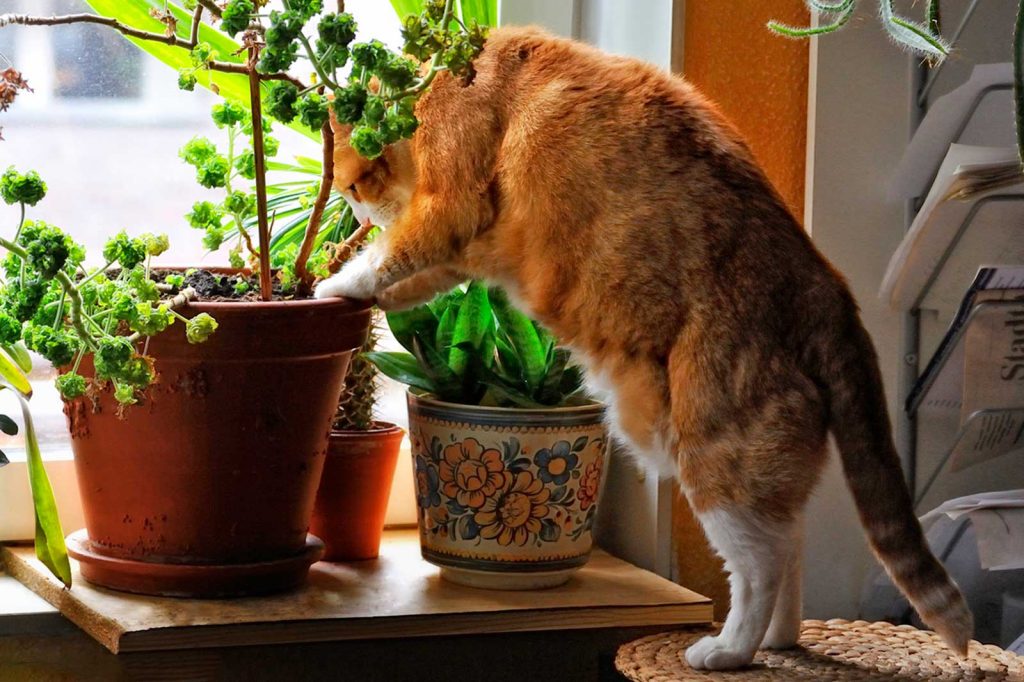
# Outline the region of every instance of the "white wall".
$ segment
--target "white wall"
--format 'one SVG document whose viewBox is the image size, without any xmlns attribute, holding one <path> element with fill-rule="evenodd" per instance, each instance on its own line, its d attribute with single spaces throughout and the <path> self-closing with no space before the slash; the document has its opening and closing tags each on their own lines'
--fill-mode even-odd
<svg viewBox="0 0 1024 682">
<path fill-rule="evenodd" d="M 619 0 L 583 0 L 580 4 L 580 38 L 610 52 L 640 58 L 666 68 L 670 65 L 673 22 L 672 0 L 634 0 L 630 2 Z"/>
<path fill-rule="evenodd" d="M 849 29 L 816 40 L 811 50 L 810 115 L 806 224 L 816 244 L 846 277 L 861 307 L 863 320 L 878 349 L 891 416 L 897 414 L 896 384 L 899 370 L 901 315 L 887 308 L 876 296 L 887 263 L 905 231 L 903 202 L 888 198 L 888 181 L 908 139 L 910 124 L 911 60 L 889 42 L 879 26 L 873 5 L 864 4 L 862 16 L 850 22 Z M 834 450 L 824 478 L 809 507 L 805 561 L 805 618 L 853 617 L 864 576 L 872 561 Z"/>
</svg>

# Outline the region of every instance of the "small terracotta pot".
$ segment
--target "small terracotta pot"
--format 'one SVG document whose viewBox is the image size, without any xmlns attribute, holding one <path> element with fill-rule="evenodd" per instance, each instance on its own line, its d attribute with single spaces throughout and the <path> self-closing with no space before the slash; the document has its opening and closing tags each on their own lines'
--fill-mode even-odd
<svg viewBox="0 0 1024 682">
<path fill-rule="evenodd" d="M 327 561 L 351 561 L 377 558 L 379 554 L 383 528 L 394 474 L 404 431 L 394 424 L 380 423 L 378 428 L 368 431 L 332 431 L 328 443 L 327 454 L 309 531 L 324 541 L 326 549 L 323 559 Z"/>
<path fill-rule="evenodd" d="M 577 407 L 516 409 L 453 404 L 408 392 L 408 407 L 422 557 L 441 568 L 441 578 L 472 587 L 513 590 L 550 587 L 562 584 L 588 560 L 607 452 L 607 436 L 603 422 L 604 408 L 599 402 Z"/>
<path fill-rule="evenodd" d="M 355 302 L 333 299 L 272 302 L 218 302 L 189 304 L 179 311 L 187 318 L 206 311 L 220 323 L 217 331 L 203 344 L 189 344 L 180 323 L 149 340 L 148 354 L 154 358 L 158 378 L 141 403 L 124 410 L 123 418 L 109 388 L 96 394 L 65 403 L 87 531 L 71 535 L 68 551 L 80 561 L 84 578 L 112 589 L 177 596 L 230 596 L 282 590 L 301 582 L 323 546 L 307 534 L 331 423 L 352 351 L 364 343 L 370 319 L 369 307 Z M 82 374 L 92 374 L 91 363 L 83 363 Z"/>
</svg>

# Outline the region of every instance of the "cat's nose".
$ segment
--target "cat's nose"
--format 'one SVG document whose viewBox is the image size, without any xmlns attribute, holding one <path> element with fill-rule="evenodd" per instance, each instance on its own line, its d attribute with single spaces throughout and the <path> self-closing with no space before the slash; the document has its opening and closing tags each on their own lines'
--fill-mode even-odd
<svg viewBox="0 0 1024 682">
<path fill-rule="evenodd" d="M 343 195 L 351 208 L 354 215 L 359 224 L 362 224 L 372 220 L 372 212 L 370 207 L 361 202 L 355 200 L 343 193 Z"/>
</svg>

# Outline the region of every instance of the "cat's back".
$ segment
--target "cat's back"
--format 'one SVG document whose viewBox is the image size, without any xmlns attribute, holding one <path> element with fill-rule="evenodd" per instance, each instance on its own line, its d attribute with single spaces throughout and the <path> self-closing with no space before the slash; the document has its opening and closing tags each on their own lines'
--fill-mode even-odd
<svg viewBox="0 0 1024 682">
<path fill-rule="evenodd" d="M 589 144 L 606 152 L 605 157 L 625 151 L 640 155 L 658 152 L 671 156 L 715 154 L 719 152 L 749 160 L 750 154 L 737 132 L 707 99 L 681 77 L 673 75 L 655 65 L 632 57 L 610 54 L 582 42 L 554 36 L 537 27 L 506 27 L 493 30 L 476 65 L 486 88 L 493 89 L 508 126 L 507 134 L 530 134 L 538 149 L 557 137 L 562 145 L 584 135 Z"/>
</svg>

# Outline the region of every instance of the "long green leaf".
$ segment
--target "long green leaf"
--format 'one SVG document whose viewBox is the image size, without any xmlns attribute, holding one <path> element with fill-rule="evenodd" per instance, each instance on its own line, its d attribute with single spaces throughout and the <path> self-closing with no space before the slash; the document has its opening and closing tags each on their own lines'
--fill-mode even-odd
<svg viewBox="0 0 1024 682">
<path fill-rule="evenodd" d="M 413 14 L 419 14 L 422 10 L 423 4 L 423 0 L 391 0 L 391 4 L 396 13 L 400 21 L 404 21 L 407 16 Z"/>
<path fill-rule="evenodd" d="M 496 0 L 458 0 L 461 7 L 461 16 L 463 20 L 467 25 L 474 20 L 482 26 L 489 26 L 493 27 L 498 25 L 498 9 Z"/>
<path fill-rule="evenodd" d="M 480 380 L 483 385 L 487 386 L 492 394 L 511 406 L 525 408 L 536 408 L 543 407 L 543 405 L 508 383 L 500 376 L 482 366 L 479 370 L 481 374 Z"/>
<path fill-rule="evenodd" d="M 31 490 L 35 511 L 35 551 L 40 560 L 67 587 L 71 586 L 71 571 L 64 538 L 52 489 L 42 459 L 27 399 L 19 394 L 25 430 L 26 456 Z"/>
<path fill-rule="evenodd" d="M 448 365 L 457 376 L 465 376 L 471 354 L 479 350 L 485 337 L 492 325 L 493 316 L 488 296 L 487 286 L 479 281 L 472 281 L 468 288 L 463 302 L 459 309 L 451 339 L 451 347 L 448 353 Z"/>
<path fill-rule="evenodd" d="M 98 14 L 113 18 L 124 24 L 146 31 L 163 34 L 167 26 L 149 14 L 151 9 L 163 10 L 165 6 L 164 0 L 85 0 Z M 208 89 L 215 83 L 221 97 L 236 100 L 248 109 L 250 100 L 248 79 L 246 75 L 203 70 L 196 72 L 197 83 Z M 209 25 L 209 13 L 205 13 L 199 32 L 199 41 L 209 43 L 213 49 L 215 60 L 242 64 L 244 51 L 240 52 L 241 45 L 223 33 Z M 192 67 L 191 56 L 187 49 L 161 43 L 126 37 L 131 42 L 144 51 L 175 70 Z M 168 2 L 166 6 L 177 20 L 176 33 L 180 38 L 188 39 L 192 14 L 176 4 Z M 316 141 L 320 142 L 320 132 L 311 130 L 296 120 L 289 127 Z M 173 74 L 168 73 L 167 78 L 176 78 Z M 261 89 L 266 90 L 267 86 L 264 82 Z"/>
<path fill-rule="evenodd" d="M 414 346 L 414 340 L 418 334 L 430 339 L 435 338 L 438 321 L 434 314 L 428 306 L 418 306 L 409 310 L 387 312 L 386 317 L 390 329 L 401 345 L 409 351 L 415 353 Z"/>
<path fill-rule="evenodd" d="M 569 360 L 569 352 L 561 348 L 556 348 L 553 352 L 553 357 L 546 370 L 546 374 L 542 382 L 537 395 L 541 401 L 547 403 L 556 402 L 561 398 L 561 393 L 560 389 L 564 373 Z"/>
<path fill-rule="evenodd" d="M 417 334 L 413 340 L 413 352 L 424 371 L 434 384 L 438 396 L 444 400 L 461 403 L 469 403 L 476 402 L 474 398 L 464 394 L 462 383 L 457 375 L 450 369 L 445 360 L 430 344 L 426 342 Z"/>
<path fill-rule="evenodd" d="M 459 309 L 457 305 L 453 305 L 444 309 L 439 322 L 436 337 L 435 347 L 442 353 L 448 353 L 452 345 L 452 340 Z"/>
<path fill-rule="evenodd" d="M 401 383 L 437 394 L 437 388 L 423 370 L 413 355 L 407 353 L 399 352 L 372 351 L 361 354 L 372 363 L 386 376 Z"/>
<path fill-rule="evenodd" d="M 525 385 L 525 379 L 521 363 L 515 350 L 511 345 L 509 341 L 501 335 L 495 335 L 496 344 L 498 359 L 498 369 L 505 379 L 515 384 L 521 384 Z"/>
<path fill-rule="evenodd" d="M 4 353 L 0 353 L 0 377 L 2 377 L 19 393 L 24 396 L 31 396 L 32 392 L 31 384 L 26 376 L 18 366 Z"/>
<path fill-rule="evenodd" d="M 546 356 L 545 349 L 532 321 L 512 306 L 505 292 L 493 287 L 490 291 L 490 298 L 494 313 L 500 327 L 507 337 L 518 355 L 525 379 L 532 393 L 539 387 L 544 375 Z"/>
<path fill-rule="evenodd" d="M 31 358 L 26 347 L 21 340 L 12 345 L 1 345 L 0 349 L 8 355 L 22 371 L 27 373 L 31 371 L 32 367 Z"/>
</svg>

